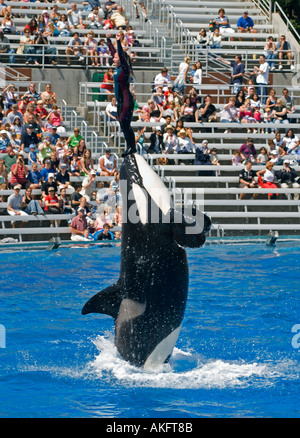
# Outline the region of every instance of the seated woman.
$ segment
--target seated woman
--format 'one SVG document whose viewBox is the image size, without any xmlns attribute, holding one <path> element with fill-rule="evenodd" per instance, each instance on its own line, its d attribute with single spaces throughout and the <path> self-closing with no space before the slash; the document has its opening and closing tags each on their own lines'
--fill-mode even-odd
<svg viewBox="0 0 300 438">
<path fill-rule="evenodd" d="M 254 117 L 254 111 L 252 107 L 251 106 L 250 99 L 246 98 L 244 104 L 240 106 L 239 111 L 239 115 L 241 123 L 255 123 L 256 121 L 256 119 Z M 247 128 L 247 133 L 250 133 L 252 129 L 248 128 Z M 257 130 L 253 130 L 254 133 Z"/>
<path fill-rule="evenodd" d="M 184 122 L 195 122 L 195 108 L 191 101 L 190 97 L 186 97 L 184 104 L 181 107 L 181 116 Z"/>
<path fill-rule="evenodd" d="M 274 163 L 270 161 L 269 160 L 266 164 L 266 168 L 261 170 L 257 172 L 258 180 L 258 185 L 263 188 L 269 188 L 269 189 L 273 188 L 277 189 L 278 188 L 276 184 L 274 184 L 275 174 L 274 169 L 273 171 Z M 270 193 L 268 195 L 268 200 L 269 200 L 274 197 L 274 194 Z M 278 194 L 275 194 L 275 198 L 277 196 L 278 198 Z"/>
<path fill-rule="evenodd" d="M 238 123 L 238 117 L 239 117 L 237 108 L 235 106 L 235 99 L 234 97 L 230 97 L 227 104 L 226 103 L 221 112 L 220 119 L 221 123 Z M 231 132 L 231 129 L 227 129 L 226 128 L 225 133 L 227 133 Z"/>
</svg>

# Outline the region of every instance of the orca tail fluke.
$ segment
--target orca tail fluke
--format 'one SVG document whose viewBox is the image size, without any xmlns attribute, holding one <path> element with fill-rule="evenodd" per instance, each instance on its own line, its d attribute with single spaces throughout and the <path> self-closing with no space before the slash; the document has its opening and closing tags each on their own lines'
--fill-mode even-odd
<svg viewBox="0 0 300 438">
<path fill-rule="evenodd" d="M 106 314 L 113 317 L 116 320 L 122 299 L 121 292 L 118 283 L 115 284 L 103 290 L 96 294 L 90 299 L 87 302 L 82 309 L 82 314 L 84 315 L 92 313 L 97 313 Z"/>
</svg>

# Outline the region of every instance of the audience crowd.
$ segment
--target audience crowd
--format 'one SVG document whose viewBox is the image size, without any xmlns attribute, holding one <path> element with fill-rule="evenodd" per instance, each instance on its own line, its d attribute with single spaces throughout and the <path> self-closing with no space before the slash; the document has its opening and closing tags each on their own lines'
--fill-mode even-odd
<svg viewBox="0 0 300 438">
<path fill-rule="evenodd" d="M 157 153 L 163 155 L 156 161 L 160 164 L 187 163 L 175 157 L 179 154 L 191 154 L 191 163 L 215 166 L 220 166 L 217 149 L 209 146 L 209 142 L 196 143 L 190 123 L 194 122 L 194 129 L 206 132 L 212 132 L 211 128 L 200 124 L 217 122 L 228 123 L 224 135 L 246 124 L 255 123 L 254 128 L 247 127 L 247 133 L 273 133 L 266 146 L 256 146 L 250 135 L 230 158 L 232 166 L 243 166 L 239 176 L 241 188 L 256 187 L 273 188 L 277 186 L 299 188 L 299 177 L 291 165 L 300 161 L 300 141 L 293 129 L 285 128 L 286 124 L 296 122 L 295 103 L 286 87 L 277 95 L 276 90 L 269 86 L 269 72 L 275 69 L 275 58 L 280 60 L 277 68 L 281 69 L 284 56 L 293 70 L 293 61 L 289 43 L 282 34 L 277 45 L 270 36 L 251 74 L 251 79 L 246 82 L 246 71 L 241 55 L 236 55 L 234 63 L 217 56 L 218 60 L 232 67 L 231 86 L 232 94 L 222 109 L 215 107 L 213 96 L 202 94 L 201 87 L 203 74 L 201 62 L 190 65 L 190 58 L 186 56 L 180 65 L 177 77 L 172 78 L 165 66 L 156 76 L 146 104 L 136 105 L 135 118 L 141 122 L 154 123 L 150 134 L 143 126 L 136 128 L 135 139 L 139 153 Z M 67 131 L 55 91 L 49 82 L 43 91 L 37 90 L 35 83 L 31 81 L 26 92 L 20 93 L 13 82 L 3 88 L 0 97 L 0 189 L 13 191 L 6 200 L 2 194 L 1 201 L 7 201 L 7 211 L 2 208 L 2 214 L 12 215 L 12 228 L 25 222 L 14 222 L 13 216 L 53 214 L 73 214 L 69 222 L 72 240 L 78 241 L 109 240 L 121 238 L 120 233 L 113 228 L 121 225 L 121 199 L 119 191 L 119 176 L 116 157 L 108 148 L 102 157 L 93 156 L 77 126 L 70 135 Z M 84 22 L 80 11 L 74 2 L 70 10 L 60 14 L 56 4 L 42 11 L 26 25 L 20 40 L 20 52 L 26 54 L 26 63 L 40 64 L 40 53 L 35 44 L 46 44 L 50 63 L 57 64 L 57 52 L 47 43 L 47 37 L 62 35 L 70 38 L 66 51 L 68 65 L 76 57 L 83 63 L 87 55 L 92 65 L 108 67 L 101 90 L 108 100 L 106 115 L 112 137 L 116 134 L 117 112 L 110 55 L 105 39 L 100 38 L 98 42 L 92 29 L 119 29 L 124 51 L 135 44 L 133 29 L 130 25 L 123 7 L 112 1 L 102 2 L 102 8 L 98 0 L 82 1 L 84 10 L 89 11 L 88 24 Z M 219 49 L 225 36 L 235 39 L 235 33 L 224 10 L 220 9 L 218 17 L 211 21 L 208 31 L 201 29 L 197 39 L 200 49 L 206 47 Z M 16 57 L 5 34 L 14 32 L 12 9 L 4 5 L 0 12 L 3 17 L 0 33 L 0 52 L 8 54 L 12 63 Z M 254 41 L 256 31 L 252 20 L 245 11 L 238 23 L 239 39 L 244 32 L 252 32 Z M 140 7 L 146 22 L 147 14 L 144 2 L 135 1 L 137 15 Z M 255 173 L 252 168 L 253 164 L 262 164 L 265 168 Z M 80 31 L 87 27 L 91 30 L 84 38 Z M 281 166 L 281 171 L 274 171 L 274 165 Z M 80 184 L 74 177 L 82 177 Z M 25 189 L 25 195 L 20 195 L 21 189 Z M 61 220 L 59 216 L 55 222 L 59 225 Z M 10 29 L 8 23 L 11 18 Z"/>
</svg>

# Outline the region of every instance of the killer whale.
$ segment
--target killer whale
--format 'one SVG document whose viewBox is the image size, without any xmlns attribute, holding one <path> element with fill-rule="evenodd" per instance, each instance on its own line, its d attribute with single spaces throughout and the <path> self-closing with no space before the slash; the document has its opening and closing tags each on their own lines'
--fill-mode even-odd
<svg viewBox="0 0 300 438">
<path fill-rule="evenodd" d="M 153 368 L 169 360 L 178 337 L 184 316 L 187 298 L 189 278 L 187 256 L 184 247 L 199 247 L 204 244 L 206 232 L 210 229 L 210 219 L 205 215 L 197 218 L 184 216 L 181 211 L 172 210 L 170 195 L 163 182 L 139 154 L 130 154 L 124 158 L 120 171 L 120 186 L 123 214 L 120 272 L 119 281 L 93 296 L 83 307 L 82 314 L 101 313 L 112 316 L 115 324 L 115 344 L 121 357 L 133 365 L 146 368 Z M 152 216 L 155 209 L 157 214 L 154 221 Z"/>
</svg>

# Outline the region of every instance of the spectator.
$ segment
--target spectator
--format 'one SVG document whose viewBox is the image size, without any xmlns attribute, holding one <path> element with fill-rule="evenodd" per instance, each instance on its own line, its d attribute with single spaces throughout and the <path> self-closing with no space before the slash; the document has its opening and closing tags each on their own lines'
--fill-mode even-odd
<svg viewBox="0 0 300 438">
<path fill-rule="evenodd" d="M 49 158 L 45 158 L 43 162 L 44 163 L 44 167 L 42 168 L 40 172 L 42 176 L 43 180 L 43 183 L 48 181 L 49 174 L 53 174 L 54 176 L 54 171 L 51 167 L 51 162 Z"/>
<path fill-rule="evenodd" d="M 103 66 L 103 63 L 105 57 L 106 62 L 106 66 L 109 67 L 109 62 L 110 56 L 109 51 L 104 39 L 102 38 L 98 41 L 97 53 L 99 57 L 100 65 Z"/>
<path fill-rule="evenodd" d="M 0 152 L 5 152 L 8 146 L 11 146 L 11 143 L 8 136 L 8 132 L 5 130 L 1 130 L 0 133 Z"/>
<path fill-rule="evenodd" d="M 22 202 L 22 197 L 20 193 L 20 191 L 22 187 L 20 185 L 16 184 L 14 187 L 14 193 L 8 197 L 7 204 L 8 202 L 7 213 L 11 216 L 27 216 L 27 212 L 26 214 L 21 208 Z M 15 228 L 15 221 L 12 221 L 12 228 Z M 24 223 L 25 222 L 21 222 L 20 227 L 22 227 Z"/>
<path fill-rule="evenodd" d="M 241 170 L 240 174 L 239 175 L 239 184 L 240 188 L 246 189 L 251 188 L 256 188 L 257 186 L 255 179 L 255 173 L 252 169 L 252 163 L 249 159 L 245 164 L 245 168 Z M 239 198 L 241 201 L 244 197 L 246 193 L 241 193 Z M 258 195 L 253 195 L 252 199 L 253 198 L 254 198 Z"/>
<path fill-rule="evenodd" d="M 22 187 L 20 188 L 25 188 L 26 186 L 28 170 L 24 163 L 24 159 L 22 155 L 19 155 L 17 158 L 16 163 L 11 166 L 11 179 L 10 184 L 12 188 L 16 185 L 18 185 Z"/>
<path fill-rule="evenodd" d="M 274 119 L 274 123 L 287 124 L 289 123 L 287 116 L 287 109 L 283 104 L 283 103 L 282 99 L 277 99 L 276 104 L 272 111 L 272 115 Z"/>
<path fill-rule="evenodd" d="M 224 105 L 222 112 L 221 110 L 220 121 L 223 123 L 238 123 L 238 111 L 235 106 L 235 99 L 234 97 L 230 97 L 228 103 Z M 225 133 L 230 133 L 231 129 L 230 128 L 225 130 Z"/>
<path fill-rule="evenodd" d="M 6 150 L 6 154 L 3 160 L 5 165 L 5 169 L 6 169 L 8 177 L 8 181 L 10 182 L 11 176 L 11 166 L 15 164 L 17 160 L 17 156 L 14 151 L 12 147 L 13 146 L 8 146 Z"/>
<path fill-rule="evenodd" d="M 289 129 L 283 139 L 283 143 L 285 150 L 287 153 L 288 154 L 300 154 L 300 147 L 299 149 L 300 142 L 299 137 L 294 133 L 293 129 Z"/>
<path fill-rule="evenodd" d="M 104 9 L 104 14 L 106 19 L 109 15 L 110 17 L 112 13 L 117 10 L 118 6 L 118 5 L 115 1 L 109 0 L 105 2 Z"/>
<path fill-rule="evenodd" d="M 20 37 L 20 45 L 16 53 L 19 54 L 26 54 L 25 59 L 25 64 L 29 64 L 29 63 L 33 62 L 37 65 L 39 65 L 38 61 L 34 55 L 36 55 L 36 50 L 34 46 L 34 40 L 33 36 L 30 35 L 30 33 L 29 29 L 25 29 L 24 33 L 25 34 Z"/>
<path fill-rule="evenodd" d="M 217 25 L 220 31 L 221 35 L 223 35 L 230 36 L 227 34 L 234 34 L 235 32 L 231 27 L 229 22 L 229 18 L 225 15 L 225 10 L 222 8 L 220 8 L 218 12 L 219 13 L 218 17 L 214 20 L 213 21 L 214 24 Z M 231 37 L 231 40 L 234 41 L 234 39 L 235 38 Z"/>
<path fill-rule="evenodd" d="M 4 35 L 3 29 L 0 29 L 0 54 L 2 54 L 7 53 L 9 56 L 9 62 L 10 64 L 14 64 L 15 62 L 15 51 L 14 49 L 10 47 L 10 42 L 8 38 Z"/>
<path fill-rule="evenodd" d="M 220 31 L 217 27 L 212 34 L 211 32 L 208 38 L 208 43 L 209 49 L 217 49 L 221 48 L 222 36 L 220 33 Z M 213 55 L 220 56 L 219 54 L 215 54 Z"/>
<path fill-rule="evenodd" d="M 113 96 L 112 99 L 112 101 L 107 104 L 105 112 L 106 112 L 106 119 L 109 124 L 112 134 L 111 135 L 113 136 L 115 132 L 115 127 L 117 124 L 117 102 L 115 96 Z"/>
<path fill-rule="evenodd" d="M 257 152 L 254 145 L 253 141 L 251 138 L 247 138 L 246 143 L 243 143 L 239 149 L 239 151 L 241 155 L 242 160 L 245 160 L 245 162 L 250 161 L 251 163 L 255 163 L 256 161 Z"/>
<path fill-rule="evenodd" d="M 71 194 L 71 206 L 77 213 L 78 206 L 79 208 L 80 200 L 82 197 L 81 193 L 80 193 L 82 189 L 82 185 L 81 184 L 77 184 L 75 187 L 75 191 Z"/>
<path fill-rule="evenodd" d="M 84 176 L 89 175 L 91 176 L 92 175 L 91 171 L 94 171 L 94 162 L 92 158 L 91 151 L 86 148 L 80 160 L 81 168 L 81 174 Z"/>
<path fill-rule="evenodd" d="M 159 154 L 162 152 L 163 144 L 163 138 L 162 131 L 160 126 L 155 127 L 152 128 L 152 132 L 150 136 L 150 146 L 148 152 L 151 153 L 155 152 L 155 153 Z"/>
<path fill-rule="evenodd" d="M 100 92 L 108 95 L 108 98 L 112 98 L 112 96 L 114 88 L 113 69 L 111 68 L 109 68 L 106 73 L 105 73 L 103 78 L 103 82 L 100 87 Z"/>
<path fill-rule="evenodd" d="M 287 158 L 283 163 L 283 168 L 279 171 L 275 172 L 276 178 L 277 178 L 281 188 L 295 188 L 299 189 L 300 187 L 300 179 L 297 174 L 296 170 L 290 167 L 290 162 Z M 299 193 L 295 193 L 294 196 L 294 200 L 298 201 L 299 199 Z M 288 196 L 288 194 L 285 195 Z"/>
<path fill-rule="evenodd" d="M 46 118 L 47 121 L 48 119 L 48 123 L 45 125 L 46 129 L 52 128 L 54 127 L 59 128 L 63 127 L 63 123 L 64 119 L 61 113 L 61 110 L 56 106 L 58 105 L 53 105 L 52 110 L 51 110 Z"/>
<path fill-rule="evenodd" d="M 258 185 L 263 188 L 270 188 L 268 189 L 278 188 L 276 184 L 274 184 L 275 174 L 274 167 L 274 163 L 270 161 L 268 161 L 265 168 L 257 172 L 258 180 Z M 278 194 L 276 194 L 268 193 L 268 200 L 278 197 Z"/>
<path fill-rule="evenodd" d="M 83 62 L 85 61 L 84 57 L 86 53 L 86 51 L 80 38 L 79 37 L 79 33 L 75 32 L 69 42 L 66 50 L 67 60 L 67 65 L 71 65 L 70 56 L 71 55 L 78 57 L 79 61 Z"/>
<path fill-rule="evenodd" d="M 242 160 L 241 155 L 239 151 L 234 151 L 234 154 L 231 160 L 232 161 L 232 165 L 237 166 L 241 165 L 242 164 Z"/>
<path fill-rule="evenodd" d="M 275 61 L 274 61 L 276 58 L 276 45 L 274 41 L 272 36 L 269 36 L 266 43 L 264 47 L 264 54 L 268 62 L 270 70 L 272 71 L 275 70 Z"/>
<path fill-rule="evenodd" d="M 77 8 L 76 2 L 71 4 L 71 9 L 67 11 L 68 21 L 69 26 L 71 30 L 74 29 L 84 29 L 84 25 L 82 15 L 81 13 Z"/>
<path fill-rule="evenodd" d="M 95 8 L 100 8 L 101 6 L 100 1 L 98 0 L 86 0 L 82 2 L 83 7 L 84 5 L 84 10 L 87 11 L 91 11 Z"/>
<path fill-rule="evenodd" d="M 89 234 L 88 229 L 87 221 L 84 215 L 84 209 L 80 208 L 79 210 L 78 208 L 78 215 L 73 218 L 70 225 L 71 235 L 71 240 L 76 241 L 85 241 L 89 240 L 86 236 Z"/>
<path fill-rule="evenodd" d="M 211 103 L 211 96 L 207 95 L 204 100 L 204 103 L 201 104 L 199 108 L 199 113 L 197 110 L 195 114 L 195 119 L 198 124 L 198 121 L 205 122 L 216 122 L 217 118 L 216 111 L 217 111 L 215 106 Z"/>
<path fill-rule="evenodd" d="M 63 14 L 60 15 L 59 19 L 56 24 L 56 27 L 59 32 L 59 35 L 62 36 L 70 36 L 70 29 L 67 15 L 63 13 Z"/>
<path fill-rule="evenodd" d="M 37 46 L 35 49 L 36 53 L 44 56 L 40 56 L 38 57 L 39 63 L 36 59 L 34 64 L 42 63 L 44 57 L 44 63 L 48 63 L 48 57 L 44 55 L 50 55 L 51 62 L 53 65 L 57 65 L 57 58 L 56 47 L 49 44 L 48 41 L 47 37 L 45 33 L 40 32 L 34 37 L 34 42 Z M 40 46 L 42 45 L 43 47 Z"/>
<path fill-rule="evenodd" d="M 41 99 L 44 101 L 49 98 L 50 100 L 50 104 L 52 105 L 57 103 L 56 100 L 56 94 L 52 89 L 52 87 L 50 83 L 47 83 L 45 87 L 45 91 L 41 93 Z"/>
<path fill-rule="evenodd" d="M 177 90 L 180 94 L 184 93 L 185 84 L 187 83 L 187 78 L 189 67 L 190 59 L 189 55 L 184 58 L 184 61 L 180 63 L 178 70 L 178 74 L 174 82 L 174 86 L 173 88 Z"/>
<path fill-rule="evenodd" d="M 181 107 L 181 118 L 182 118 L 184 122 L 195 122 L 195 113 L 194 115 L 195 110 L 193 105 L 192 105 L 190 97 L 186 97 L 184 102 L 182 106 Z"/>
<path fill-rule="evenodd" d="M 66 214 L 72 214 L 74 211 L 71 206 L 71 203 L 69 197 L 66 192 L 67 190 L 63 185 L 60 189 L 59 203 L 63 213 Z"/>
<path fill-rule="evenodd" d="M 172 154 L 176 151 L 179 146 L 179 143 L 178 138 L 174 133 L 174 129 L 172 125 L 167 125 L 166 127 L 166 131 L 163 135 L 163 147 L 164 153 L 168 154 Z"/>
<path fill-rule="evenodd" d="M 74 149 L 74 154 L 76 154 L 81 160 L 81 158 L 84 154 L 87 148 L 85 142 L 84 138 L 80 139 L 78 144 L 77 145 Z"/>
<path fill-rule="evenodd" d="M 62 214 L 63 210 L 62 212 L 61 204 L 59 201 L 58 197 L 56 194 L 54 187 L 49 187 L 48 191 L 48 195 L 45 198 L 45 206 L 44 211 L 49 214 Z M 54 220 L 50 220 L 50 227 L 54 227 Z M 60 224 L 60 220 L 57 220 L 57 226 L 61 225 Z"/>
<path fill-rule="evenodd" d="M 239 18 L 237 22 L 238 32 L 241 33 L 249 32 L 250 33 L 257 33 L 257 30 L 254 29 L 254 23 L 251 17 L 250 18 L 247 11 L 245 11 L 242 16 L 242 17 Z M 253 41 L 256 41 L 256 38 L 253 38 Z M 240 36 L 239 40 L 242 41 L 242 39 Z"/>
<path fill-rule="evenodd" d="M 239 54 L 235 56 L 235 61 L 231 62 L 219 57 L 216 59 L 232 67 L 232 72 L 231 76 L 232 82 L 232 94 L 237 94 L 241 88 L 242 86 L 243 79 L 245 72 L 245 67 L 243 63 L 242 62 L 242 58 Z"/>
<path fill-rule="evenodd" d="M 97 47 L 97 40 L 95 39 L 95 35 L 93 31 L 89 31 L 89 32 L 85 41 L 85 47 L 86 51 L 92 62 L 92 66 L 99 65 L 101 64 L 99 62 L 98 64 Z"/>
<path fill-rule="evenodd" d="M 207 140 L 203 140 L 200 147 L 197 147 L 195 152 L 195 156 L 194 165 L 212 165 L 210 158 L 210 150 L 208 147 L 208 142 Z M 206 170 L 201 170 L 199 171 L 198 172 L 198 176 L 212 176 L 214 172 Z"/>
<path fill-rule="evenodd" d="M 262 164 L 264 164 L 265 165 L 268 160 L 268 158 L 267 149 L 265 147 L 261 147 L 260 150 L 260 154 L 258 154 L 257 159 L 257 163 Z"/>
<path fill-rule="evenodd" d="M 270 91 L 268 96 L 266 100 L 266 107 L 270 108 L 271 111 L 276 105 L 277 98 L 276 97 L 276 93 L 275 89 L 272 88 Z"/>
<path fill-rule="evenodd" d="M 145 0 L 133 0 L 133 5 L 135 6 L 136 16 L 137 19 L 140 18 L 138 10 L 138 5 L 140 6 L 144 17 L 144 21 L 147 22 L 148 20 L 147 12 L 145 4 Z"/>
<path fill-rule="evenodd" d="M 250 103 L 250 99 L 245 99 L 245 101 L 243 105 L 239 107 L 239 116 L 241 123 L 254 123 L 257 121 L 256 120 L 253 115 L 254 115 L 254 111 Z M 250 133 L 252 129 L 248 128 L 247 128 L 247 133 Z M 257 130 L 253 128 L 253 132 L 257 132 Z"/>
<path fill-rule="evenodd" d="M 282 93 L 281 99 L 283 103 L 283 104 L 287 109 L 287 114 L 294 114 L 295 112 L 295 106 L 294 99 L 288 94 L 289 92 L 287 88 L 283 88 Z M 292 122 L 295 120 L 293 119 L 288 116 L 289 121 Z"/>
<path fill-rule="evenodd" d="M 72 187 L 70 184 L 70 175 L 67 169 L 67 164 L 63 162 L 61 162 L 59 166 L 59 170 L 57 173 L 56 177 L 56 181 L 58 185 L 58 189 L 63 187 L 72 189 Z"/>
<path fill-rule="evenodd" d="M 195 72 L 193 76 L 193 84 L 198 93 L 199 93 L 201 87 L 203 74 L 201 62 L 199 61 L 197 61 L 196 64 L 196 68 Z"/>
<path fill-rule="evenodd" d="M 40 189 L 42 185 L 42 180 L 43 178 L 41 174 L 38 170 L 38 166 L 37 163 L 33 163 L 31 169 L 28 173 L 27 176 L 27 180 L 29 183 L 29 187 L 32 189 Z"/>
<path fill-rule="evenodd" d="M 285 35 L 280 35 L 280 40 L 277 44 L 278 57 L 280 61 L 278 67 L 280 71 L 283 67 L 282 65 L 282 61 L 285 57 L 286 58 L 291 62 L 289 62 L 290 66 L 290 69 L 294 71 L 295 67 L 292 61 L 293 59 L 290 43 L 286 41 L 286 39 Z"/>
<path fill-rule="evenodd" d="M 260 55 L 259 58 L 259 66 L 254 66 L 254 70 L 253 74 L 257 75 L 256 76 L 256 84 L 258 87 L 258 94 L 263 104 L 265 104 L 267 95 L 267 87 L 269 79 L 269 65 L 266 61 L 265 55 Z"/>
<path fill-rule="evenodd" d="M 208 36 L 206 32 L 205 28 L 201 28 L 198 34 L 196 40 L 197 38 L 197 48 L 200 49 L 206 49 L 206 48 L 208 41 Z M 201 55 L 201 50 L 200 53 Z"/>
<path fill-rule="evenodd" d="M 101 8 L 95 7 L 88 16 L 89 24 L 89 28 L 94 29 L 96 29 L 103 28 L 102 23 L 103 23 L 102 19 L 104 16 L 103 10 Z"/>
<path fill-rule="evenodd" d="M 5 119 L 6 122 L 10 124 L 14 124 L 13 123 L 16 117 L 20 117 L 19 118 L 22 124 L 23 122 L 23 116 L 21 112 L 19 111 L 18 110 L 18 104 L 14 104 L 11 106 L 11 110 L 7 115 Z"/>
<path fill-rule="evenodd" d="M 66 144 L 68 146 L 72 148 L 73 149 L 77 146 L 79 142 L 82 138 L 82 137 L 80 133 L 80 129 L 79 127 L 75 127 L 73 132 L 75 133 L 73 134 L 67 139 Z"/>
<path fill-rule="evenodd" d="M 3 160 L 0 160 L 0 189 L 3 190 L 7 189 L 8 187 L 8 177 L 4 162 Z"/>
<path fill-rule="evenodd" d="M 36 133 L 33 130 L 33 125 L 31 124 L 29 124 L 24 132 L 21 137 L 21 144 L 20 151 L 24 152 L 28 152 L 29 151 L 29 147 L 31 144 L 38 145 L 39 141 L 39 140 Z"/>
<path fill-rule="evenodd" d="M 172 81 L 169 72 L 168 74 L 168 69 L 165 67 L 163 67 L 160 73 L 155 76 L 154 83 L 155 87 L 159 86 L 157 85 L 162 85 L 164 91 L 168 91 L 168 85 L 172 85 Z"/>
<path fill-rule="evenodd" d="M 38 214 L 44 215 L 44 212 L 38 200 L 36 200 L 34 195 L 32 195 L 32 189 L 31 187 L 27 187 L 25 191 L 25 194 L 22 199 L 22 204 L 21 204 L 23 211 L 29 215 L 34 215 L 34 216 Z"/>
<path fill-rule="evenodd" d="M 115 176 L 116 174 L 116 162 L 115 158 L 111 153 L 111 149 L 107 148 L 104 155 L 102 155 L 99 159 L 98 172 L 100 172 L 100 176 Z"/>
<path fill-rule="evenodd" d="M 5 16 L 7 12 L 11 14 L 12 12 L 11 6 L 8 6 L 5 2 L 4 4 L 4 0 L 0 0 L 0 16 Z"/>
<path fill-rule="evenodd" d="M 49 193 L 49 189 L 50 187 L 54 189 L 55 193 L 58 191 L 58 184 L 56 180 L 55 179 L 55 174 L 51 172 L 49 172 L 47 181 L 44 181 L 42 185 L 42 196 L 44 197 L 48 195 Z"/>
<path fill-rule="evenodd" d="M 125 30 L 128 24 L 128 20 L 124 12 L 124 8 L 122 6 L 118 6 L 116 11 L 114 12 L 113 13 L 110 18 L 116 28 L 119 29 Z"/>
<path fill-rule="evenodd" d="M 95 191 L 96 187 L 96 172 L 93 168 L 90 172 L 90 174 L 85 177 L 82 183 L 82 188 L 81 192 L 80 192 L 83 197 L 85 197 L 88 202 L 90 202 L 90 199 L 92 195 L 93 191 Z"/>
<path fill-rule="evenodd" d="M 178 141 L 179 143 L 176 152 L 179 154 L 190 154 L 195 152 L 195 145 L 189 137 L 186 130 L 185 129 L 181 129 L 178 134 Z"/>
</svg>

